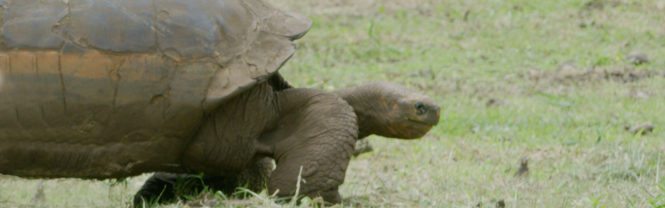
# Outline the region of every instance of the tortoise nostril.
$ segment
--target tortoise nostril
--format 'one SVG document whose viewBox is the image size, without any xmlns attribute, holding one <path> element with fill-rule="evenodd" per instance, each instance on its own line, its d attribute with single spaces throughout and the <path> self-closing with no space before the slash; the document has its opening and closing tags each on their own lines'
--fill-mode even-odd
<svg viewBox="0 0 665 208">
<path fill-rule="evenodd" d="M 427 111 L 427 107 L 421 102 L 419 102 L 415 104 L 415 109 L 416 107 L 417 113 L 418 115 L 422 115 L 426 113 Z"/>
</svg>

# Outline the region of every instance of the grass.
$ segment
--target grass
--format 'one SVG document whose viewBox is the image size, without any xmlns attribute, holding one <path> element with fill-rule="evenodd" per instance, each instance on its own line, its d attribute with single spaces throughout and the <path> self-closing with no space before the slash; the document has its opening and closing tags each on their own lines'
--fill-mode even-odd
<svg viewBox="0 0 665 208">
<path fill-rule="evenodd" d="M 342 206 L 363 207 L 493 207 L 501 199 L 509 207 L 665 207 L 665 142 L 662 128 L 665 124 L 665 36 L 665 0 L 564 0 L 560 1 L 492 0 L 455 1 L 449 0 L 318 1 L 314 0 L 270 0 L 275 6 L 311 17 L 315 23 L 308 34 L 297 42 L 297 55 L 280 71 L 296 86 L 333 90 L 374 80 L 385 80 L 404 84 L 432 96 L 443 107 L 440 124 L 421 140 L 404 141 L 373 137 L 369 138 L 376 151 L 355 158 L 350 164 L 345 182 L 340 191 L 345 201 Z M 32 200 L 39 184 L 43 182 L 45 199 L 36 205 L 51 207 L 125 207 L 146 176 L 135 177 L 118 184 L 68 179 L 48 180 L 30 180 L 4 176 L 0 180 L 0 206 L 35 205 Z M 232 199 L 222 199 L 218 206 L 288 206 L 274 204 L 264 192 L 241 203 Z M 643 136 L 630 134 L 624 127 L 650 121 L 655 127 L 654 132 Z M 635 66 L 623 58 L 633 51 L 648 54 L 650 63 Z M 524 177 L 513 177 L 522 156 L 529 159 L 529 174 Z M 187 207 L 185 202 L 170 206 Z"/>
</svg>

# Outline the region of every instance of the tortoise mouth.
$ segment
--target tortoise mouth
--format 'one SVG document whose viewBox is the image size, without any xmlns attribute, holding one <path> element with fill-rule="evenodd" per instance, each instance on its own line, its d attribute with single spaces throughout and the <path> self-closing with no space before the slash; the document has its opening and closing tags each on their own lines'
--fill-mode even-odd
<svg viewBox="0 0 665 208">
<path fill-rule="evenodd" d="M 423 137 L 423 136 L 435 125 L 430 122 L 425 121 L 421 120 L 412 119 L 408 119 L 406 122 L 406 126 L 402 127 L 406 129 L 399 134 L 403 135 L 398 138 L 407 139 L 415 139 Z"/>
<path fill-rule="evenodd" d="M 411 119 L 409 117 L 408 121 L 413 124 L 423 126 L 432 126 L 437 124 L 435 123 L 431 123 L 433 122 L 425 120 Z"/>
<path fill-rule="evenodd" d="M 420 118 L 407 118 L 407 120 L 411 123 L 417 124 L 420 125 L 433 126 L 437 125 L 439 121 L 439 117 L 437 116 L 426 116 L 428 117 Z"/>
</svg>

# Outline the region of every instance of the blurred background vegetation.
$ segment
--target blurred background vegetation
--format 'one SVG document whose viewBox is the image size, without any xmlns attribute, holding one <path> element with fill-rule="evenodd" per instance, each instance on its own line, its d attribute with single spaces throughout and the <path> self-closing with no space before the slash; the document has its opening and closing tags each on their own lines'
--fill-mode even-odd
<svg viewBox="0 0 665 208">
<path fill-rule="evenodd" d="M 375 151 L 360 156 L 351 162 L 345 183 L 340 191 L 344 198 L 342 206 L 373 207 L 507 207 L 665 207 L 663 175 L 665 141 L 662 129 L 665 120 L 665 0 L 567 0 L 553 1 L 513 0 L 328 0 L 267 0 L 277 7 L 310 17 L 314 23 L 309 33 L 297 42 L 297 52 L 281 71 L 294 86 L 333 90 L 376 80 L 397 82 L 422 91 L 436 99 L 442 107 L 441 122 L 422 140 L 407 141 L 370 137 Z M 45 180 L 30 180 L 8 177 L 0 177 L 0 206 L 95 207 L 125 207 L 146 176 L 141 176 L 121 181 Z M 274 204 L 264 192 L 245 200 L 222 200 L 216 206 L 289 206 Z M 529 170 L 517 174 L 521 160 L 525 160 Z M 196 206 L 182 201 L 174 207 Z"/>
</svg>

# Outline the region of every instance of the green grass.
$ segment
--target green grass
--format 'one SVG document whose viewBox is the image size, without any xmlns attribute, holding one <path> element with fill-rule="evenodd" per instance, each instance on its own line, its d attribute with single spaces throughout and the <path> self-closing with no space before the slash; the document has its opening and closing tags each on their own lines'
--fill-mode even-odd
<svg viewBox="0 0 665 208">
<path fill-rule="evenodd" d="M 504 200 L 507 207 L 650 207 L 665 206 L 665 172 L 665 133 L 661 130 L 665 123 L 665 12 L 665 0 L 569 0 L 553 1 L 507 0 L 436 1 L 414 0 L 353 1 L 349 0 L 269 0 L 278 7 L 303 14 L 313 19 L 314 25 L 308 34 L 298 41 L 296 54 L 281 71 L 293 85 L 330 90 L 351 86 L 373 80 L 385 80 L 404 84 L 432 96 L 443 107 L 440 124 L 421 140 L 404 141 L 373 137 L 369 138 L 376 151 L 357 157 L 351 162 L 345 182 L 340 191 L 345 199 L 343 206 L 378 207 L 494 207 L 497 201 Z M 0 178 L 0 206 L 33 205 L 32 199 L 39 183 L 44 183 L 45 200 L 41 205 L 52 207 L 125 207 L 146 176 L 140 176 L 114 186 L 105 181 L 61 180 L 30 180 L 7 177 Z M 226 198 L 219 206 L 276 206 L 264 192 L 243 203 Z M 654 133 L 634 137 L 624 127 L 650 121 L 655 127 Z M 633 51 L 648 54 L 651 63 L 634 66 L 623 58 Z M 513 177 L 522 156 L 529 159 L 529 176 Z M 498 105 L 486 105 L 490 99 L 498 100 Z M 622 73 L 623 78 L 607 76 L 612 73 Z M 573 64 L 573 69 L 565 69 L 564 63 Z M 630 72 L 639 76 L 630 81 Z M 182 207 L 189 206 L 183 202 L 173 206 Z"/>
</svg>

